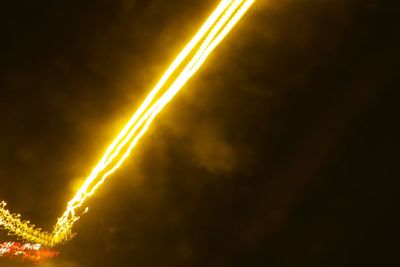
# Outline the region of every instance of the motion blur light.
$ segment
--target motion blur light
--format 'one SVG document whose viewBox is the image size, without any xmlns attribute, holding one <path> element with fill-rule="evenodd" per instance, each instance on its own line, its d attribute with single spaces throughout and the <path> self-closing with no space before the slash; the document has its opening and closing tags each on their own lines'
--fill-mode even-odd
<svg viewBox="0 0 400 267">
<path fill-rule="evenodd" d="M 13 235 L 28 242 L 32 242 L 51 247 L 67 241 L 73 237 L 72 230 L 73 225 L 88 208 L 83 207 L 86 200 L 95 193 L 108 177 L 121 167 L 124 162 L 131 153 L 140 139 L 146 132 L 155 118 L 205 62 L 208 57 L 234 27 L 253 4 L 256 0 L 222 0 L 215 10 L 202 26 L 193 38 L 179 54 L 130 120 L 107 149 L 104 155 L 72 199 L 68 203 L 65 212 L 58 220 L 52 233 L 45 232 L 26 221 L 22 221 L 19 215 L 12 214 L 6 208 L 6 202 L 0 203 L 0 225 Z M 25 251 L 23 246 L 12 244 L 13 250 Z M 7 254 L 0 250 L 0 256 Z"/>
</svg>

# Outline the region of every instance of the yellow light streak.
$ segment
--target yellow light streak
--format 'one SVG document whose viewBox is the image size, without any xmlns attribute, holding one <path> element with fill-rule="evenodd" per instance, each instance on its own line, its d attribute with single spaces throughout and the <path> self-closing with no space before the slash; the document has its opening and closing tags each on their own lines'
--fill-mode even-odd
<svg viewBox="0 0 400 267">
<path fill-rule="evenodd" d="M 215 10 L 192 39 L 179 54 L 144 101 L 106 151 L 103 156 L 72 199 L 68 203 L 66 210 L 58 220 L 52 233 L 43 232 L 27 222 L 21 221 L 19 215 L 12 215 L 5 207 L 5 203 L 0 204 L 0 225 L 11 233 L 25 240 L 49 246 L 53 246 L 69 240 L 72 236 L 72 227 L 82 213 L 87 211 L 87 207 L 83 212 L 83 206 L 88 197 L 92 196 L 105 180 L 119 168 L 129 156 L 142 136 L 146 133 L 154 119 L 199 69 L 214 50 L 230 32 L 256 0 L 222 0 Z"/>
<path fill-rule="evenodd" d="M 20 221 L 20 214 L 11 214 L 6 208 L 6 203 L 1 201 L 0 206 L 0 226 L 5 229 L 25 240 L 30 240 L 33 242 L 47 245 L 51 245 L 51 239 L 53 238 L 52 234 L 47 233 L 43 231 L 39 228 L 35 228 L 35 226 L 31 225 L 29 221 Z"/>
</svg>

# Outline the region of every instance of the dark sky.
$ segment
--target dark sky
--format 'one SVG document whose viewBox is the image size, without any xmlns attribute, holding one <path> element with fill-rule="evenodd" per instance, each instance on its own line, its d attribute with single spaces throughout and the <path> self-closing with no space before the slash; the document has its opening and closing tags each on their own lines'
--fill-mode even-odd
<svg viewBox="0 0 400 267">
<path fill-rule="evenodd" d="M 399 226 L 399 97 L 400 27 L 397 1 L 363 0 L 260 0 L 185 88 L 158 118 L 125 166 L 105 184 L 88 203 L 90 210 L 74 228 L 78 235 L 62 248 L 59 259 L 42 265 L 46 267 L 100 267 L 119 266 L 280 267 L 395 266 L 400 264 Z M 105 149 L 177 53 L 218 2 L 207 0 L 82 0 L 2 1 L 0 5 L 0 139 L 0 199 L 8 202 L 11 210 L 22 214 L 37 225 L 50 230 L 79 183 L 91 170 Z M 32 266 L 30 264 L 0 259 L 0 267 Z M 2 231 L 0 241 L 9 240 Z"/>
</svg>

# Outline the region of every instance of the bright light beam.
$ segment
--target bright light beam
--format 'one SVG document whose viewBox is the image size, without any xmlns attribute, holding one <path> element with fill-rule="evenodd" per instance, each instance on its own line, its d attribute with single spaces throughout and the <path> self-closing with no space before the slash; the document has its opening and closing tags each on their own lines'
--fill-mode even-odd
<svg viewBox="0 0 400 267">
<path fill-rule="evenodd" d="M 242 1 L 236 0 L 233 3 L 211 31 L 211 32 L 195 56 L 186 67 L 179 77 L 160 99 L 153 104 L 134 126 L 130 133 L 125 138 L 116 149 L 116 151 L 110 158 L 109 163 L 117 156 L 123 147 L 130 141 L 131 142 L 127 150 L 114 167 L 98 179 L 96 184 L 89 191 L 89 184 L 85 189 L 81 195 L 77 195 L 75 202 L 71 202 L 67 211 L 61 219 L 56 227 L 55 234 L 63 238 L 65 230 L 69 231 L 72 227 L 73 223 L 78 219 L 75 217 L 75 210 L 81 206 L 86 198 L 94 194 L 98 187 L 104 182 L 107 177 L 118 169 L 129 155 L 141 137 L 147 130 L 154 118 L 172 98 L 194 74 L 204 62 L 208 56 L 223 39 L 240 19 L 247 10 L 255 1 Z M 219 30 L 225 25 L 222 32 Z M 138 129 L 142 130 L 137 133 Z M 232 18 L 236 10 L 237 12 Z M 219 31 L 219 35 L 215 37 Z M 92 182 L 96 180 L 94 178 Z"/>
<path fill-rule="evenodd" d="M 19 215 L 12 215 L 5 208 L 5 203 L 0 205 L 0 224 L 11 233 L 23 239 L 49 246 L 53 246 L 69 240 L 72 236 L 72 227 L 79 218 L 83 204 L 88 197 L 92 196 L 102 183 L 120 167 L 131 153 L 140 139 L 146 132 L 157 115 L 173 98 L 199 69 L 214 50 L 230 32 L 256 0 L 222 0 L 216 9 L 169 67 L 165 73 L 124 128 L 108 148 L 104 155 L 74 197 L 68 204 L 65 212 L 58 220 L 52 234 L 44 232 L 21 220 Z"/>
</svg>

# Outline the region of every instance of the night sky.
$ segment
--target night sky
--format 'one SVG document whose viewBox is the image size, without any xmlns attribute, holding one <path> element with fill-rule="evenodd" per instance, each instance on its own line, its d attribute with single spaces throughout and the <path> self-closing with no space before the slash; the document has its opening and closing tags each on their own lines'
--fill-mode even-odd
<svg viewBox="0 0 400 267">
<path fill-rule="evenodd" d="M 199 72 L 156 120 L 133 154 L 125 164 L 88 203 L 90 210 L 75 226 L 76 238 L 62 247 L 59 259 L 38 266 L 55 267 L 107 267 L 111 266 L 170 267 L 180 266 L 201 267 L 275 267 L 400 266 L 399 206 L 400 202 L 399 139 L 400 22 L 398 1 L 356 0 L 259 0 Z M 2 1 L 0 5 L 0 200 L 7 201 L 10 209 L 44 229 L 50 231 L 78 186 L 178 52 L 191 37 L 218 2 L 214 0 L 56 0 Z M 29 263 L 0 259 L 0 267 L 31 267 Z M 1 230 L 0 241 L 12 240 Z"/>
</svg>

